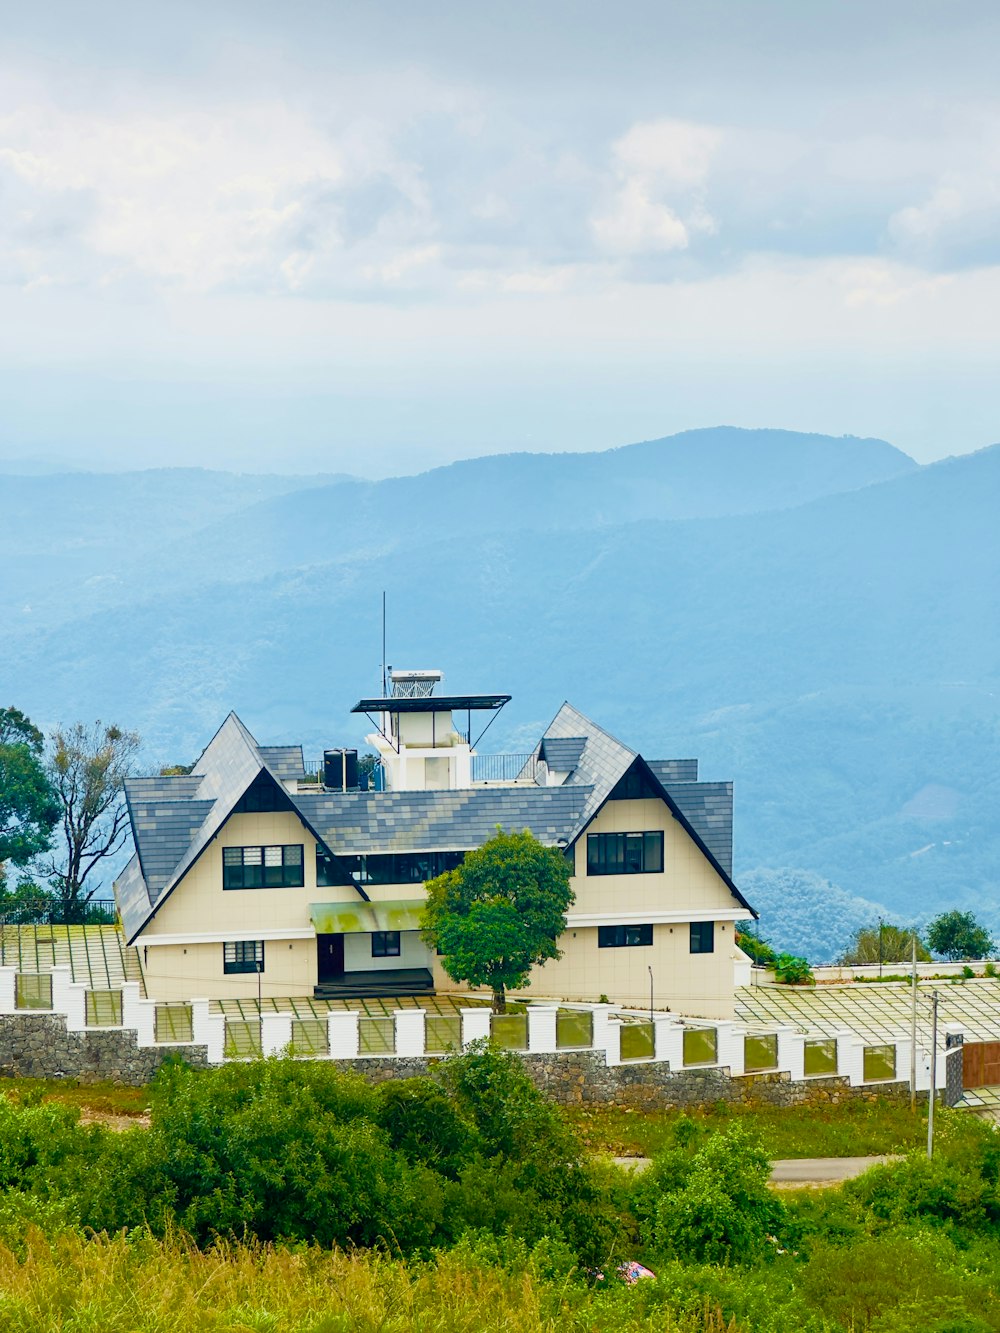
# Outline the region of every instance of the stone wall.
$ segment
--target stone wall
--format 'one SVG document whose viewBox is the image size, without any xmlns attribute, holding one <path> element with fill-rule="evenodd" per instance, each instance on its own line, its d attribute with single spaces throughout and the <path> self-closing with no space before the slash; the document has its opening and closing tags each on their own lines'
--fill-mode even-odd
<svg viewBox="0 0 1000 1333">
<path fill-rule="evenodd" d="M 645 1063 L 608 1067 L 601 1051 L 565 1051 L 551 1054 L 525 1054 L 520 1057 L 534 1084 L 556 1103 L 565 1106 L 611 1105 L 649 1110 L 705 1106 L 721 1101 L 786 1106 L 884 1098 L 909 1099 L 908 1083 L 897 1082 L 852 1087 L 845 1077 L 815 1078 L 794 1083 L 784 1074 L 760 1074 L 731 1078 L 725 1070 L 713 1068 L 671 1071 L 664 1063 Z M 138 1047 L 134 1031 L 120 1029 L 67 1031 L 63 1016 L 40 1013 L 0 1014 L 0 1077 L 72 1078 L 82 1083 L 109 1082 L 138 1086 L 149 1082 L 166 1057 L 174 1052 L 197 1069 L 207 1067 L 207 1048 L 197 1045 Z M 333 1061 L 338 1069 L 353 1071 L 372 1082 L 434 1074 L 442 1059 L 433 1057 L 371 1057 Z"/>
<path fill-rule="evenodd" d="M 759 1074 L 731 1078 L 725 1070 L 715 1068 L 671 1071 L 663 1064 L 641 1064 L 607 1067 L 602 1051 L 566 1051 L 555 1054 L 529 1054 L 520 1056 L 535 1086 L 560 1106 L 611 1105 L 651 1110 L 706 1106 L 720 1101 L 785 1106 L 890 1098 L 909 1101 L 909 1083 L 894 1082 L 852 1087 L 846 1077 L 813 1078 L 795 1083 L 782 1074 Z M 355 1072 L 373 1082 L 432 1074 L 441 1061 L 425 1057 L 400 1058 L 336 1060 L 337 1067 Z"/>
<path fill-rule="evenodd" d="M 206 1047 L 193 1045 L 138 1047 L 135 1032 L 127 1029 L 68 1031 L 63 1016 L 41 1013 L 21 1013 L 14 1015 L 0 1015 L 0 1077 L 71 1078 L 81 1083 L 108 1082 L 138 1086 L 149 1082 L 168 1054 L 177 1053 L 193 1067 L 206 1067 Z"/>
</svg>

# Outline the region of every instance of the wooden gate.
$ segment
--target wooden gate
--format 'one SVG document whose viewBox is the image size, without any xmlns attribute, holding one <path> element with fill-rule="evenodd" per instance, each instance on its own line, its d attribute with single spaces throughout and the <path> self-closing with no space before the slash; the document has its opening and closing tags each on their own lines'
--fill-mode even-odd
<svg viewBox="0 0 1000 1333">
<path fill-rule="evenodd" d="M 1000 1042 L 970 1042 L 966 1041 L 963 1046 L 962 1068 L 963 1072 L 963 1086 L 967 1089 L 992 1086 L 1000 1086 Z"/>
</svg>

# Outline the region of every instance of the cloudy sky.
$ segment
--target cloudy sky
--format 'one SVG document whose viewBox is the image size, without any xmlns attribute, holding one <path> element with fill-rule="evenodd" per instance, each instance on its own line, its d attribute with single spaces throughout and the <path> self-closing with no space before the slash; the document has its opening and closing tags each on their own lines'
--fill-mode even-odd
<svg viewBox="0 0 1000 1333">
<path fill-rule="evenodd" d="M 87 0 L 0 0 L 0 456 L 60 459 L 82 466 L 179 464 L 378 475 L 504 449 L 598 448 L 720 422 L 886 437 L 923 461 L 1000 441 L 1000 5 L 959 0 L 542 0 L 471 4 L 466 0 L 266 0 Z"/>
</svg>

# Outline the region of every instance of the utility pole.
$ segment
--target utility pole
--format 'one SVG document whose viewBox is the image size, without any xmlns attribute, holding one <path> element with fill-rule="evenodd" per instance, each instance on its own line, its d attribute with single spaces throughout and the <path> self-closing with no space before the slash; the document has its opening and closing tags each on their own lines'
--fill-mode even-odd
<svg viewBox="0 0 1000 1333">
<path fill-rule="evenodd" d="M 917 939 L 914 931 L 912 939 L 911 1012 L 910 1085 L 910 1104 L 911 1114 L 916 1112 L 916 1079 L 917 1057 L 916 1049 L 917 1029 Z"/>
<path fill-rule="evenodd" d="M 931 1002 L 932 1019 L 931 1030 L 930 1085 L 929 1091 L 927 1153 L 928 1160 L 933 1158 L 934 1115 L 936 1092 L 937 1047 L 938 993 L 935 989 L 932 993 Z"/>
<path fill-rule="evenodd" d="M 878 949 L 879 951 L 879 979 L 882 980 L 883 968 L 883 919 L 880 915 L 879 920 Z"/>
</svg>

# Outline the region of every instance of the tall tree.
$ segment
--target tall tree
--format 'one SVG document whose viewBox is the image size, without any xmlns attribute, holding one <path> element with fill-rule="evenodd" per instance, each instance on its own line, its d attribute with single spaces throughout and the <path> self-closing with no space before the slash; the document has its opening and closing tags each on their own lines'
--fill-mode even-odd
<svg viewBox="0 0 1000 1333">
<path fill-rule="evenodd" d="M 442 966 L 453 980 L 492 988 L 494 1013 L 506 1011 L 506 991 L 525 985 L 531 967 L 562 956 L 555 941 L 565 928 L 565 913 L 575 898 L 569 885 L 571 870 L 562 851 L 545 847 L 529 832 L 505 833 L 499 829 L 494 837 L 466 856 L 463 865 L 428 882 L 423 937 L 442 952 Z"/>
<path fill-rule="evenodd" d="M 98 721 L 90 728 L 81 723 L 53 733 L 49 772 L 60 806 L 61 847 L 49 866 L 62 920 L 80 920 L 99 884 L 93 872 L 123 847 L 129 828 L 123 792 L 125 779 L 131 774 L 140 742 L 137 734 Z"/>
<path fill-rule="evenodd" d="M 21 867 L 49 848 L 53 829 L 59 817 L 60 809 L 55 793 L 45 771 L 42 757 L 43 735 L 20 710 L 12 707 L 0 709 L 0 882 L 4 877 L 4 862 Z"/>
<path fill-rule="evenodd" d="M 988 958 L 993 952 L 995 944 L 987 929 L 978 922 L 972 913 L 953 910 L 938 915 L 927 928 L 927 941 L 933 951 L 951 960 L 975 959 Z"/>
<path fill-rule="evenodd" d="M 876 926 L 859 928 L 851 944 L 844 954 L 842 962 L 848 965 L 864 965 L 891 962 L 909 962 L 912 955 L 912 941 L 916 933 L 914 929 L 882 922 Z M 917 960 L 930 962 L 930 954 L 917 934 Z"/>
</svg>

